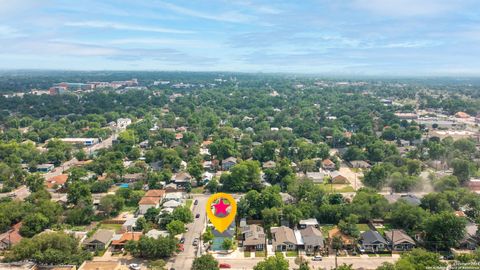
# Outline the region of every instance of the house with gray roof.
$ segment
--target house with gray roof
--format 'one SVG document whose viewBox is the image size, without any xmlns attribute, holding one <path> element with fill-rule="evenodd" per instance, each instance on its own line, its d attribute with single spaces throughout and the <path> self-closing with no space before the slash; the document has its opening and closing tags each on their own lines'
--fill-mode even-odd
<svg viewBox="0 0 480 270">
<path fill-rule="evenodd" d="M 255 224 L 250 224 L 252 225 L 248 225 L 241 228 L 242 232 L 243 240 L 243 244 L 244 250 L 249 251 L 259 251 L 264 250 L 266 240 L 265 235 L 264 229 L 260 226 Z"/>
<path fill-rule="evenodd" d="M 385 231 L 385 238 L 389 244 L 390 249 L 394 250 L 395 251 L 408 251 L 414 248 L 415 248 L 416 244 L 415 241 L 402 230 L 395 229 L 393 230 Z"/>
<path fill-rule="evenodd" d="M 114 231 L 110 230 L 98 229 L 92 236 L 85 240 L 82 244 L 85 248 L 89 250 L 94 251 L 104 250 L 111 242 L 114 235 Z"/>
<path fill-rule="evenodd" d="M 367 252 L 375 252 L 382 251 L 386 249 L 388 245 L 388 242 L 382 237 L 378 231 L 374 231 L 370 230 L 361 234 L 360 240 L 361 248 Z"/>
<path fill-rule="evenodd" d="M 300 230 L 300 233 L 303 240 L 304 249 L 307 255 L 314 254 L 324 249 L 324 238 L 320 230 L 319 230 L 314 226 L 309 226 L 304 229 Z"/>
<path fill-rule="evenodd" d="M 282 227 L 277 227 L 271 228 L 273 250 L 276 251 L 290 251 L 297 250 L 297 239 L 296 239 L 294 231 L 290 228 L 285 226 L 280 226 Z"/>
</svg>

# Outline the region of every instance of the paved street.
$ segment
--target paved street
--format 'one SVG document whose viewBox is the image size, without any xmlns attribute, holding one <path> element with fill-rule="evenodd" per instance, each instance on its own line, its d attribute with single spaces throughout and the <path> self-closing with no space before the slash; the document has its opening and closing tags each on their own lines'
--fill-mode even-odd
<svg viewBox="0 0 480 270">
<path fill-rule="evenodd" d="M 344 263 L 348 264 L 352 264 L 354 269 L 355 268 L 375 269 L 379 266 L 384 262 L 389 262 L 393 263 L 398 259 L 398 255 L 395 255 L 395 257 L 369 257 L 365 255 L 364 257 L 338 257 L 338 266 Z M 245 258 L 239 259 L 225 258 L 223 259 L 218 259 L 220 263 L 227 263 L 231 265 L 233 269 L 244 270 L 248 269 L 252 269 L 256 264 L 265 258 Z M 315 269 L 333 269 L 335 266 L 335 257 L 327 257 L 320 261 L 310 261 L 309 265 Z M 295 258 L 289 258 L 290 269 L 298 268 L 298 265 L 295 264 Z"/>
<path fill-rule="evenodd" d="M 184 251 L 178 254 L 173 260 L 173 262 L 169 262 L 168 267 L 171 267 L 175 269 L 190 269 L 194 258 L 197 256 L 198 248 L 203 244 L 200 244 L 197 248 L 192 245 L 194 238 L 199 238 L 202 233 L 205 226 L 206 220 L 206 213 L 205 209 L 206 205 L 209 195 L 200 195 L 193 195 L 193 200 L 198 199 L 198 205 L 194 205 L 192 212 L 195 217 L 196 214 L 200 214 L 199 218 L 194 218 L 194 222 L 187 225 L 188 231 L 184 235 L 185 238 Z"/>
</svg>

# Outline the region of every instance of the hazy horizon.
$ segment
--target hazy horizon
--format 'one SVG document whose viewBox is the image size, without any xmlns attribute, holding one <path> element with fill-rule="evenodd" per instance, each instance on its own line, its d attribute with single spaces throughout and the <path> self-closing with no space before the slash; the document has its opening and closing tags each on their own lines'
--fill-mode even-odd
<svg viewBox="0 0 480 270">
<path fill-rule="evenodd" d="M 0 70 L 136 71 L 169 71 L 275 73 L 339 76 L 460 77 L 480 77 L 480 3 L 472 0 L 449 1 L 445 0 L 373 0 L 333 1 L 323 0 L 294 3 L 287 1 L 154 1 L 140 0 L 136 1 L 88 0 L 80 2 L 49 0 L 22 0 L 14 1 L 0 0 Z"/>
</svg>

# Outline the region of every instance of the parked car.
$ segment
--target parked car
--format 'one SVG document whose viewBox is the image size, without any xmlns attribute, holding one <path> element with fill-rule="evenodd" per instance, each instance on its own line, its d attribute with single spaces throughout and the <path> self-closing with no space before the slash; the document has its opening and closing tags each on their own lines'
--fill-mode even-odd
<svg viewBox="0 0 480 270">
<path fill-rule="evenodd" d="M 182 237 L 179 242 L 182 244 L 185 242 L 185 238 L 183 237 Z"/>
<path fill-rule="evenodd" d="M 193 246 L 197 246 L 199 242 L 199 239 L 197 238 L 196 237 L 193 241 Z"/>
<path fill-rule="evenodd" d="M 194 205 L 198 205 L 198 200 L 195 200 L 194 203 Z"/>
<path fill-rule="evenodd" d="M 220 263 L 219 266 L 219 268 L 231 268 L 231 265 L 226 263 Z"/>
<path fill-rule="evenodd" d="M 316 255 L 318 256 L 314 256 L 312 259 L 312 261 L 322 261 L 322 256 Z"/>
<path fill-rule="evenodd" d="M 200 216 L 200 214 L 196 214 L 195 218 L 199 218 Z"/>
<path fill-rule="evenodd" d="M 137 264 L 133 263 L 129 265 L 129 269 L 134 270 L 139 270 L 142 268 Z"/>
</svg>

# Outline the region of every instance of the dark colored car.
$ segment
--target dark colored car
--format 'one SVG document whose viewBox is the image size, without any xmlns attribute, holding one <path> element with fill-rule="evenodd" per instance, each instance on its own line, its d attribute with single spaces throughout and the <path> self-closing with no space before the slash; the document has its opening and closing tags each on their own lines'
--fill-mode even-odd
<svg viewBox="0 0 480 270">
<path fill-rule="evenodd" d="M 200 216 L 200 214 L 196 214 L 195 218 L 199 218 Z"/>
</svg>

